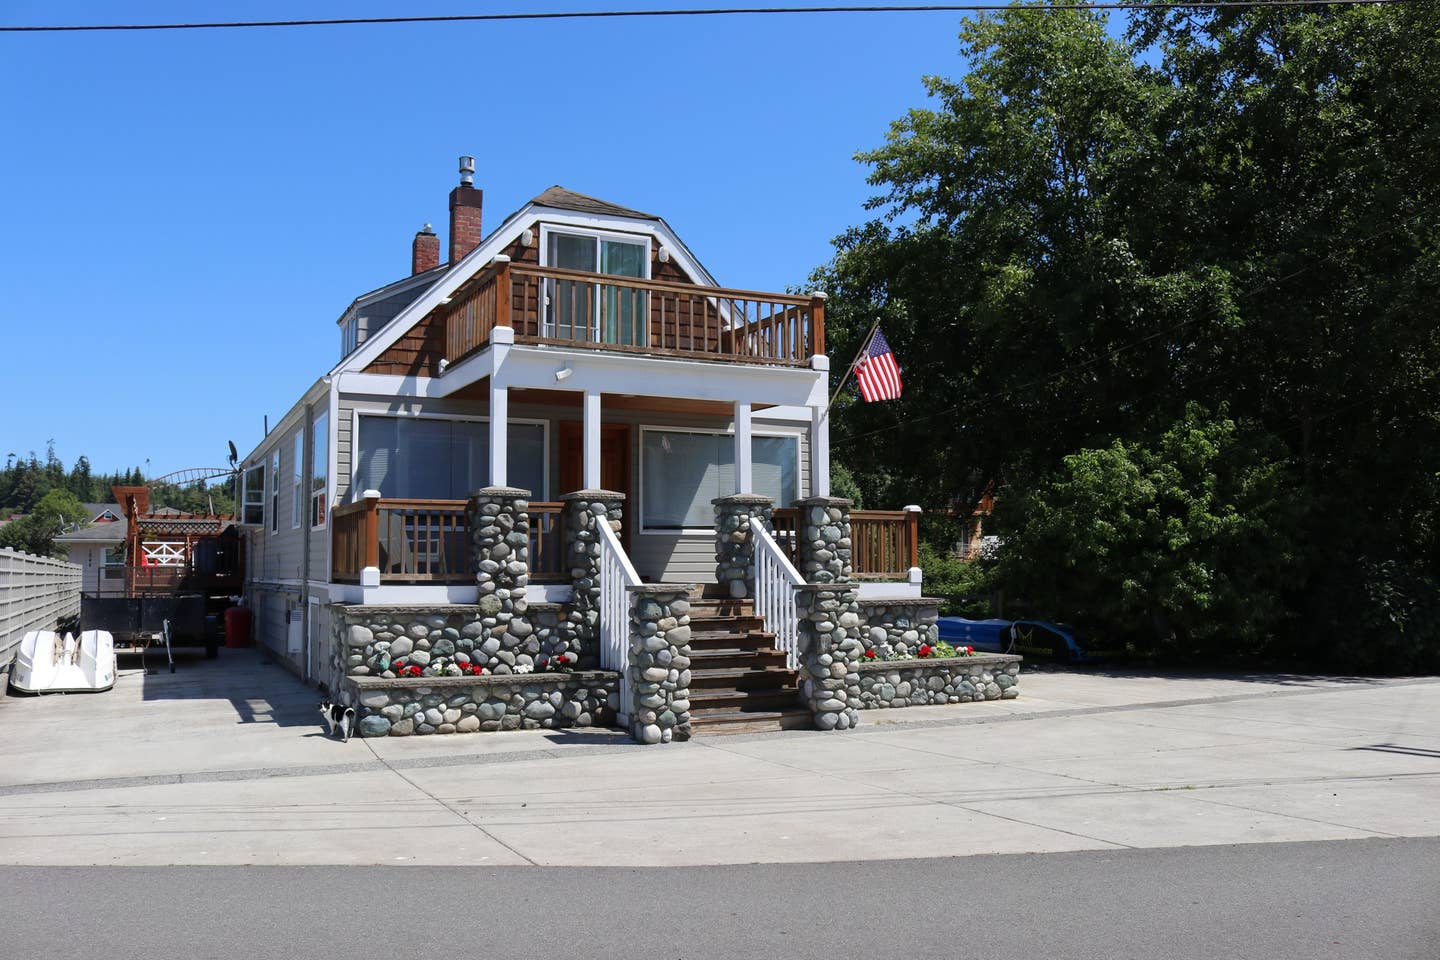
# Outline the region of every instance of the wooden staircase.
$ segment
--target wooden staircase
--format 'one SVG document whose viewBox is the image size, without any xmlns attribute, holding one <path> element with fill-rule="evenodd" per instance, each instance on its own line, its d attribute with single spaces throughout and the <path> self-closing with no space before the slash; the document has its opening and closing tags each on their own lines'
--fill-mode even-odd
<svg viewBox="0 0 1440 960">
<path fill-rule="evenodd" d="M 753 601 L 699 596 L 691 600 L 691 673 L 690 694 L 692 729 L 696 735 L 755 732 L 812 726 L 811 712 L 800 705 L 797 673 L 787 668 L 785 654 L 773 647 L 774 634 L 766 632 L 763 618 L 755 615 Z"/>
</svg>

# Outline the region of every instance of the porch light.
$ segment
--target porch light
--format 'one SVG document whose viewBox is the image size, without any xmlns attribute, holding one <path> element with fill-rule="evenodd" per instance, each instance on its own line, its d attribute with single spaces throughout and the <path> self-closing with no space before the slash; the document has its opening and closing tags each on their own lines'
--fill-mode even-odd
<svg viewBox="0 0 1440 960">
<path fill-rule="evenodd" d="M 535 241 L 535 235 L 533 229 L 528 228 L 522 232 L 520 239 L 522 248 L 529 248 L 533 246 Z"/>
<path fill-rule="evenodd" d="M 556 372 L 554 376 L 556 381 L 559 382 L 569 378 L 573 373 L 573 369 L 571 366 L 567 365 Z"/>
<path fill-rule="evenodd" d="M 668 248 L 662 245 L 657 252 L 657 258 L 660 263 L 668 263 L 670 259 L 670 252 Z"/>
</svg>

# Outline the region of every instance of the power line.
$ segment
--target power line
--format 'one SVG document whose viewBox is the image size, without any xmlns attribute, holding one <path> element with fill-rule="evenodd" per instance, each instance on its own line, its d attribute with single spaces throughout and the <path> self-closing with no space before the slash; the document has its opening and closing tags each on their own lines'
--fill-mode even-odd
<svg viewBox="0 0 1440 960">
<path fill-rule="evenodd" d="M 1191 10 L 1375 6 L 1412 3 L 1417 0 L 1210 0 L 1206 2 L 1138 2 L 1067 3 L 1018 5 L 1001 3 L 937 4 L 891 4 L 802 7 L 752 7 L 640 10 L 514 12 L 478 14 L 239 21 L 96 24 L 0 25 L 0 33 L 54 33 L 276 28 L 369 25 L 566 20 L 825 14 L 1038 12 L 1132 10 Z"/>
</svg>

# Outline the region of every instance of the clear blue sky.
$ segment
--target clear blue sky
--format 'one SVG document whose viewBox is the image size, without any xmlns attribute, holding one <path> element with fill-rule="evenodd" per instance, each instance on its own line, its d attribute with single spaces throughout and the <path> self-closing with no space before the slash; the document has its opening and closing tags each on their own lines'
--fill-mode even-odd
<svg viewBox="0 0 1440 960">
<path fill-rule="evenodd" d="M 0 453 L 41 451 L 52 437 L 67 465 L 84 452 L 98 471 L 149 463 L 148 473 L 224 462 L 227 438 L 245 452 L 259 439 L 264 414 L 273 421 L 338 357 L 336 318 L 355 295 L 407 274 L 410 237 L 427 220 L 443 235 L 458 154 L 475 154 L 487 229 L 553 182 L 665 216 L 723 284 L 781 291 L 829 258 L 831 237 L 866 218 L 864 171 L 852 154 L 880 143 L 889 122 L 923 101 L 922 74 L 961 74 L 953 13 L 629 21 L 379 26 L 85 35 L 0 35 L 0 94 L 7 145 L 0 153 L 0 312 L 5 358 Z M 666 6 L 645 0 L 411 4 L 391 2 L 21 3 L 0 14 L 7 23 L 151 21 Z"/>
</svg>

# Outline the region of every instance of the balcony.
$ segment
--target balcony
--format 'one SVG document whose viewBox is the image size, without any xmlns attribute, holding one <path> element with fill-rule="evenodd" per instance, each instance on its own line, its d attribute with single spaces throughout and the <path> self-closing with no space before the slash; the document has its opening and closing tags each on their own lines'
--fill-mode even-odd
<svg viewBox="0 0 1440 960">
<path fill-rule="evenodd" d="M 462 286 L 443 309 L 446 359 L 452 364 L 488 345 L 495 327 L 513 328 L 515 342 L 714 361 L 808 367 L 813 356 L 825 353 L 823 296 L 778 294 L 641 279 L 497 261 Z"/>
</svg>

